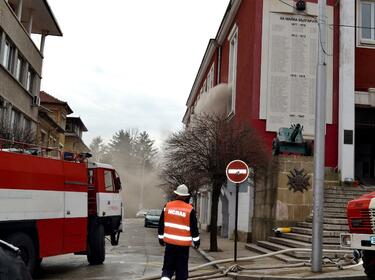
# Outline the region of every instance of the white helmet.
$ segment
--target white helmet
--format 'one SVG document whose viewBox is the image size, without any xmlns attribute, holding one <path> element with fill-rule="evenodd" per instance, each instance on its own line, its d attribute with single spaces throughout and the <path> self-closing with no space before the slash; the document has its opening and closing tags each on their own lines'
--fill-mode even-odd
<svg viewBox="0 0 375 280">
<path fill-rule="evenodd" d="M 191 195 L 189 193 L 188 187 L 184 184 L 181 185 L 180 184 L 174 192 L 176 194 L 180 196 L 187 196 Z"/>
</svg>

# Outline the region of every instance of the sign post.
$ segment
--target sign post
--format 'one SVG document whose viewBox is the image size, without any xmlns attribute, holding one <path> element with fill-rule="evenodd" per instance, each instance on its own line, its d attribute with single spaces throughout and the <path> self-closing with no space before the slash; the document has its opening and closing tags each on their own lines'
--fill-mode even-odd
<svg viewBox="0 0 375 280">
<path fill-rule="evenodd" d="M 240 160 L 235 160 L 230 162 L 227 166 L 226 171 L 227 179 L 232 182 L 236 184 L 236 196 L 235 217 L 235 226 L 234 247 L 234 262 L 237 262 L 237 252 L 238 230 L 238 200 L 240 183 L 244 182 L 248 177 L 249 175 L 249 169 L 246 163 Z"/>
</svg>

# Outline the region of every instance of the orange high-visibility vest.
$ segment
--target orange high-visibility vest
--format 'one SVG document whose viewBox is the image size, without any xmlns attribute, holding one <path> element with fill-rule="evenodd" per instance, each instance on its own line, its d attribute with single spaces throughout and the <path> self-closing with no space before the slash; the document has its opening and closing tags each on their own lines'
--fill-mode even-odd
<svg viewBox="0 0 375 280">
<path fill-rule="evenodd" d="M 167 203 L 164 209 L 164 234 L 163 238 L 164 242 L 174 245 L 183 246 L 192 246 L 192 238 L 190 228 L 190 214 L 193 208 L 190 204 L 184 202 L 179 200 L 175 200 Z"/>
</svg>

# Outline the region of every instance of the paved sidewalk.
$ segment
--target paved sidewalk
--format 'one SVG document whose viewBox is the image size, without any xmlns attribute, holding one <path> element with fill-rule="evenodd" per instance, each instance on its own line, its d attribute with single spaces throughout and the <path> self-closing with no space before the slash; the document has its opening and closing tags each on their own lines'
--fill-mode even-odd
<svg viewBox="0 0 375 280">
<path fill-rule="evenodd" d="M 362 265 L 356 266 L 356 267 L 344 270 L 340 270 L 335 267 L 324 267 L 322 273 L 315 273 L 311 272 L 311 267 L 307 266 L 299 267 L 295 267 L 277 268 L 281 266 L 287 266 L 285 263 L 272 257 L 264 258 L 263 259 L 240 262 L 238 264 L 243 267 L 250 268 L 250 270 L 244 270 L 240 272 L 240 275 L 233 279 L 249 279 L 256 280 L 260 279 L 264 280 L 279 279 L 329 279 L 362 280 L 367 279 L 363 271 Z M 205 232 L 201 232 L 201 246 L 199 251 L 206 259 L 210 261 L 231 258 L 234 256 L 234 241 L 218 237 L 218 246 L 220 250 L 219 252 L 209 252 L 209 233 Z M 241 242 L 238 242 L 238 258 L 245 257 L 258 256 L 261 255 L 250 251 L 245 248 L 245 243 Z M 235 263 L 228 263 L 226 264 L 220 264 L 219 266 L 227 268 Z"/>
</svg>

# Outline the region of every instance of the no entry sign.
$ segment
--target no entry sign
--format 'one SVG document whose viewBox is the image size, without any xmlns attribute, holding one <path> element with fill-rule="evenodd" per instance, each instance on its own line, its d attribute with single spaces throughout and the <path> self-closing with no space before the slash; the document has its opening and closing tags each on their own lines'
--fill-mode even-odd
<svg viewBox="0 0 375 280">
<path fill-rule="evenodd" d="M 235 160 L 230 162 L 227 166 L 226 170 L 226 174 L 229 181 L 233 182 L 238 184 L 244 182 L 248 177 L 249 173 L 249 169 L 246 163 L 240 160 Z"/>
</svg>

